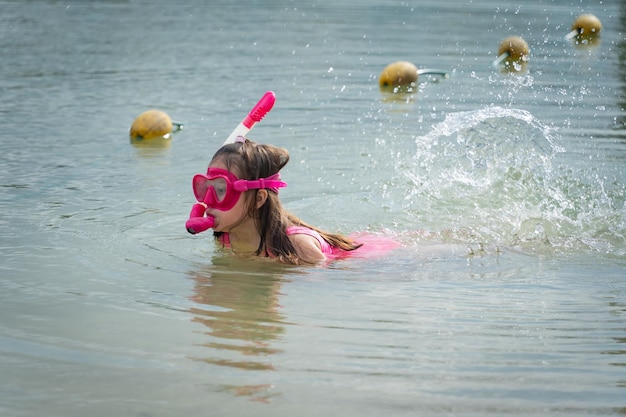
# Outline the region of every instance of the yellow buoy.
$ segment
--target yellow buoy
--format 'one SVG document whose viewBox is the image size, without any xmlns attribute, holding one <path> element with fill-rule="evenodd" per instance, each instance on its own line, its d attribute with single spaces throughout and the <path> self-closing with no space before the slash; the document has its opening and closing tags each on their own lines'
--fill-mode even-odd
<svg viewBox="0 0 626 417">
<path fill-rule="evenodd" d="M 152 109 L 140 114 L 134 121 L 130 129 L 130 137 L 133 142 L 152 139 L 161 138 L 169 139 L 172 132 L 172 122 L 169 116 L 165 113 L 161 111 Z"/>
<path fill-rule="evenodd" d="M 518 36 L 511 36 L 506 38 L 500 43 L 498 51 L 498 57 L 493 61 L 493 65 L 497 67 L 501 64 L 504 64 L 502 69 L 506 72 L 521 72 L 525 69 L 529 59 L 529 47 L 526 41 L 522 38 Z"/>
<path fill-rule="evenodd" d="M 567 34 L 565 38 L 569 40 L 570 39 L 575 38 L 577 45 L 584 46 L 590 46 L 598 43 L 599 38 L 602 27 L 600 20 L 595 16 L 591 14 L 585 14 L 579 16 L 574 22 L 571 28 L 571 32 Z"/>
<path fill-rule="evenodd" d="M 512 36 L 506 38 L 500 43 L 498 51 L 498 56 L 501 56 L 503 54 L 507 54 L 505 61 L 514 62 L 527 62 L 529 54 L 529 47 L 526 41 L 522 38 L 518 36 Z"/>
<path fill-rule="evenodd" d="M 578 17 L 574 22 L 571 28 L 571 30 L 576 32 L 576 35 L 587 36 L 594 36 L 599 34 L 602 28 L 602 25 L 600 21 L 595 15 L 589 14 L 585 14 Z"/>
<path fill-rule="evenodd" d="M 418 71 L 416 66 L 410 62 L 404 61 L 399 61 L 388 65 L 384 68 L 379 77 L 379 85 L 381 90 L 400 91 L 415 91 L 418 78 Z"/>
</svg>

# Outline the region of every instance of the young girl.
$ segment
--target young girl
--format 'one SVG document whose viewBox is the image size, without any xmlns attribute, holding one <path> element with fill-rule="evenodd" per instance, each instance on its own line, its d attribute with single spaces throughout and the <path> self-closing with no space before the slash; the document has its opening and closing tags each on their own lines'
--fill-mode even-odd
<svg viewBox="0 0 626 417">
<path fill-rule="evenodd" d="M 258 144 L 239 136 L 235 143 L 223 145 L 213 156 L 206 175 L 196 175 L 193 180 L 194 194 L 199 202 L 193 210 L 187 228 L 190 233 L 196 233 L 212 226 L 216 240 L 238 254 L 253 254 L 277 259 L 281 262 L 292 264 L 318 264 L 330 257 L 335 257 L 356 250 L 362 245 L 345 236 L 326 232 L 306 223 L 284 209 L 278 196 L 278 189 L 287 186 L 280 179 L 279 172 L 289 161 L 288 150 L 265 144 Z M 208 226 L 199 229 L 189 226 L 190 222 L 204 216 Z"/>
</svg>

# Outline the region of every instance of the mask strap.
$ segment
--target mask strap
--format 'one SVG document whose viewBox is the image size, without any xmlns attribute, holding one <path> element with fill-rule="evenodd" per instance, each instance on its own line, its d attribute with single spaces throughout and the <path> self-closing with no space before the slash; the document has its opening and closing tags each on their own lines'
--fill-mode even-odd
<svg viewBox="0 0 626 417">
<path fill-rule="evenodd" d="M 274 192 L 278 193 L 278 189 L 288 186 L 286 183 L 280 180 L 280 173 L 278 173 L 266 178 L 261 178 L 257 180 L 238 180 L 233 184 L 235 189 L 240 192 L 246 191 L 250 189 L 268 189 Z"/>
</svg>

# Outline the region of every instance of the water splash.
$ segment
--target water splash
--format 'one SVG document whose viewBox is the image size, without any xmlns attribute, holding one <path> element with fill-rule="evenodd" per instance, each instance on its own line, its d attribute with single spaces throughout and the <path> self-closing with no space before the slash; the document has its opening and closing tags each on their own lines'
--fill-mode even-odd
<svg viewBox="0 0 626 417">
<path fill-rule="evenodd" d="M 626 192 L 623 184 L 587 169 L 577 170 L 571 167 L 555 167 L 555 156 L 565 150 L 557 144 L 557 131 L 543 124 L 528 111 L 498 107 L 488 107 L 481 110 L 448 114 L 443 122 L 434 125 L 429 133 L 416 138 L 416 153 L 402 171 L 409 181 L 405 194 L 403 210 L 417 217 L 420 224 L 433 230 L 446 230 L 436 233 L 438 237 L 470 243 L 482 243 L 521 247 L 534 251 L 591 250 L 618 256 L 626 256 L 626 215 L 624 203 Z"/>
</svg>

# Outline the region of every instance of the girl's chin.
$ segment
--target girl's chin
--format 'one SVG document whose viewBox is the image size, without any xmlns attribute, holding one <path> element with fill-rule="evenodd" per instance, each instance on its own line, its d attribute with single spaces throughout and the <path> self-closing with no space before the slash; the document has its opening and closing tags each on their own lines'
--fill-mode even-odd
<svg viewBox="0 0 626 417">
<path fill-rule="evenodd" d="M 220 226 L 219 224 L 214 224 L 213 228 L 212 228 L 214 232 L 218 232 L 227 233 L 229 229 L 221 227 Z"/>
</svg>

